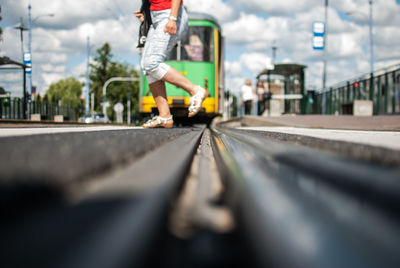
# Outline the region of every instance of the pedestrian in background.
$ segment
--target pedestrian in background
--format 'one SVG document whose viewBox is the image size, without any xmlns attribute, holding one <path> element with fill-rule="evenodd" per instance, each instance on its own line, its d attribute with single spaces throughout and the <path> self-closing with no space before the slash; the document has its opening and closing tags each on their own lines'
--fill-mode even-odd
<svg viewBox="0 0 400 268">
<path fill-rule="evenodd" d="M 265 106 L 264 93 L 266 93 L 266 90 L 264 86 L 263 82 L 259 81 L 257 83 L 257 91 L 256 89 L 257 95 L 258 113 L 258 115 L 262 115 L 265 109 Z"/>
<path fill-rule="evenodd" d="M 252 110 L 252 107 L 254 99 L 254 91 L 252 87 L 250 79 L 247 79 L 245 83 L 241 88 L 242 105 L 244 106 L 245 110 L 245 115 L 250 115 Z"/>
<path fill-rule="evenodd" d="M 209 94 L 207 90 L 199 86 L 194 84 L 182 75 L 179 71 L 164 63 L 169 53 L 174 47 L 180 39 L 182 39 L 188 30 L 188 16 L 181 0 L 143 0 L 143 5 L 148 1 L 152 23 L 148 32 L 142 55 L 141 66 L 143 71 L 146 76 L 149 87 L 159 111 L 159 115 L 153 118 L 142 125 L 145 128 L 154 128 L 156 127 L 173 128 L 173 119 L 169 107 L 166 92 L 165 81 L 185 90 L 191 95 L 188 116 L 193 118 L 201 109 L 202 103 Z M 144 21 L 146 12 L 136 11 L 134 15 L 142 22 Z"/>
</svg>

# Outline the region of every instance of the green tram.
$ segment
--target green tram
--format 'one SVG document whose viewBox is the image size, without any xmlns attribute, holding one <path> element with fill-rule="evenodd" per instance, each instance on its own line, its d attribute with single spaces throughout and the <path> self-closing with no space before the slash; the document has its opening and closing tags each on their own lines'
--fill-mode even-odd
<svg viewBox="0 0 400 268">
<path fill-rule="evenodd" d="M 195 84 L 199 85 L 207 89 L 211 95 L 203 102 L 202 111 L 195 117 L 200 121 L 204 121 L 208 122 L 217 115 L 223 113 L 224 89 L 224 53 L 223 38 L 221 34 L 221 28 L 216 19 L 208 14 L 198 13 L 189 13 L 189 26 L 188 33 L 184 39 L 177 44 L 168 57 L 166 63 L 173 67 Z M 166 82 L 166 88 L 169 106 L 174 117 L 174 121 L 186 118 L 188 113 L 189 101 L 190 96 L 186 91 Z M 151 114 L 157 114 L 158 112 L 147 82 L 146 78 L 142 73 L 140 87 L 140 112 L 143 117 L 147 117 Z"/>
</svg>

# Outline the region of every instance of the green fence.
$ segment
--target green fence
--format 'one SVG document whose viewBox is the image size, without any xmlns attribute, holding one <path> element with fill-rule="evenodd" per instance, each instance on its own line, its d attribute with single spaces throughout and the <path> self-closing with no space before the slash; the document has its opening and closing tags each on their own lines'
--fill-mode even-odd
<svg viewBox="0 0 400 268">
<path fill-rule="evenodd" d="M 315 94 L 314 107 L 310 110 L 318 114 L 352 114 L 353 104 L 354 100 L 370 100 L 373 105 L 373 115 L 396 114 L 400 114 L 400 65 L 396 65 L 385 69 L 379 70 L 371 74 L 365 75 L 361 77 L 340 83 L 330 88 L 326 91 Z"/>
<path fill-rule="evenodd" d="M 43 121 L 44 120 L 48 120 L 53 121 L 55 115 L 63 115 L 65 121 L 78 121 L 78 109 L 68 106 L 64 106 L 53 103 L 49 103 L 41 101 L 33 101 L 26 104 L 26 109 L 24 109 L 24 103 L 23 98 L 7 97 L 2 97 L 0 100 L 0 119 L 28 119 L 30 114 L 40 114 Z"/>
</svg>

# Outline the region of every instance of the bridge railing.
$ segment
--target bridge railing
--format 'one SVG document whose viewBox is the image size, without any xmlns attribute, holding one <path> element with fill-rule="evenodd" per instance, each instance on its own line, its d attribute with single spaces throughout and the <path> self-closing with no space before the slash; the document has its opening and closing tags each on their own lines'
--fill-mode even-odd
<svg viewBox="0 0 400 268">
<path fill-rule="evenodd" d="M 28 119 L 29 115 L 36 114 L 40 114 L 43 120 L 54 120 L 54 116 L 59 115 L 63 115 L 65 121 L 78 121 L 79 110 L 70 106 L 59 105 L 55 103 L 50 103 L 43 101 L 33 101 L 27 104 L 24 110 L 24 103 L 23 98 L 17 97 L 4 96 L 0 96 L 0 119 Z"/>
<path fill-rule="evenodd" d="M 395 65 L 366 75 L 343 82 L 337 84 L 324 92 L 315 93 L 314 111 L 319 114 L 353 114 L 354 101 L 369 101 L 371 106 L 373 115 L 396 114 L 400 114 L 400 65 Z"/>
</svg>

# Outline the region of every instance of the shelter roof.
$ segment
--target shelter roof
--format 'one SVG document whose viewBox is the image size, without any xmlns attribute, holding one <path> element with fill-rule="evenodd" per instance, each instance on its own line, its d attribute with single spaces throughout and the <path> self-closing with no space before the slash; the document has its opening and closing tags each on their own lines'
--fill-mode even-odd
<svg viewBox="0 0 400 268">
<path fill-rule="evenodd" d="M 292 63 L 285 63 L 281 64 L 275 64 L 275 68 L 273 70 L 265 69 L 260 73 L 257 76 L 258 79 L 261 75 L 266 75 L 270 74 L 270 75 L 274 74 L 283 76 L 288 77 L 292 75 L 298 74 L 300 75 L 307 66 L 305 65 L 296 64 Z"/>
</svg>

